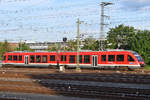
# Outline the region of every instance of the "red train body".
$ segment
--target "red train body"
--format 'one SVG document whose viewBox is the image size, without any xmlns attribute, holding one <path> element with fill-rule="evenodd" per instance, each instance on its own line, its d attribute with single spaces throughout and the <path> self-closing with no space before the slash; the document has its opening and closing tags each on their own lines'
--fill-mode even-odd
<svg viewBox="0 0 150 100">
<path fill-rule="evenodd" d="M 144 61 L 138 53 L 131 51 L 123 51 L 113 50 L 111 51 L 94 51 L 80 52 L 79 57 L 79 63 L 80 67 L 95 67 L 99 68 L 112 67 L 127 67 L 131 69 L 138 68 L 145 65 Z M 58 65 L 64 65 L 70 67 L 76 67 L 77 63 L 77 53 L 75 52 L 58 52 L 60 53 L 54 52 L 8 52 L 7 54 L 6 52 L 3 58 L 2 64 L 5 65 L 25 66 L 43 66 Z"/>
</svg>

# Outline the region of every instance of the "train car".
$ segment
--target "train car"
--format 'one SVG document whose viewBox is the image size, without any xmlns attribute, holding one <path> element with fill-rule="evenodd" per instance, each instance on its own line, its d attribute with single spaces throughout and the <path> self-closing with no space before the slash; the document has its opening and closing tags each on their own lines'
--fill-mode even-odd
<svg viewBox="0 0 150 100">
<path fill-rule="evenodd" d="M 109 50 L 107 51 L 84 51 L 79 53 L 79 63 L 80 67 L 87 68 L 107 68 L 112 67 L 110 68 L 123 67 L 127 67 L 131 69 L 143 67 L 145 65 L 144 61 L 141 56 L 137 53 L 133 51 L 117 50 Z M 50 66 L 63 65 L 69 67 L 76 67 L 77 63 L 77 52 L 7 52 L 3 57 L 3 59 L 2 64 L 5 65 L 26 66 L 40 66 L 44 67 Z"/>
<path fill-rule="evenodd" d="M 4 65 L 8 65 L 23 66 L 41 66 L 45 67 L 43 66 L 56 65 L 57 63 L 57 52 L 8 52 L 7 54 L 6 52 L 3 58 L 2 64 Z"/>
</svg>

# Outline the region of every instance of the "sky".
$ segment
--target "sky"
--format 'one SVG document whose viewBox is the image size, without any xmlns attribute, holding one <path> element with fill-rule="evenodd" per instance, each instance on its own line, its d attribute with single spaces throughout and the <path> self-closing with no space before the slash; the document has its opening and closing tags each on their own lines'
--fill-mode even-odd
<svg viewBox="0 0 150 100">
<path fill-rule="evenodd" d="M 114 4 L 112 5 L 105 6 L 104 12 L 107 17 L 105 17 L 105 24 L 107 24 L 104 29 L 105 31 L 105 37 L 107 32 L 108 32 L 110 28 L 113 28 L 121 24 L 132 26 L 133 26 L 137 29 L 145 30 L 149 30 L 150 28 L 150 0 L 0 0 L 0 41 L 2 41 L 7 40 L 12 42 L 15 41 L 28 41 L 47 42 L 45 41 L 53 42 L 62 41 L 62 37 L 67 37 L 69 39 L 76 39 L 77 29 L 77 19 L 79 18 L 82 22 L 80 25 L 80 31 L 82 39 L 91 36 L 97 39 L 99 38 L 100 34 L 100 18 L 101 10 L 100 3 L 103 2 L 111 2 Z"/>
</svg>

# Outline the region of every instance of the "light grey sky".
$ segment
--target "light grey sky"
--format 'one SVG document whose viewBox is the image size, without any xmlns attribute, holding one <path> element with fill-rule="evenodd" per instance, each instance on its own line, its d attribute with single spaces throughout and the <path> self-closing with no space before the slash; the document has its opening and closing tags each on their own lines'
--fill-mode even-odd
<svg viewBox="0 0 150 100">
<path fill-rule="evenodd" d="M 105 19 L 105 23 L 109 24 L 105 27 L 105 32 L 106 32 L 111 28 L 116 26 L 120 24 L 130 25 L 142 30 L 146 29 L 150 30 L 150 0 L 0 0 L 0 41 L 6 40 L 11 41 L 18 41 L 22 40 L 33 41 L 62 41 L 62 37 L 66 37 L 70 39 L 75 39 L 76 35 L 77 26 L 76 22 L 78 17 L 80 20 L 84 21 L 84 24 L 81 24 L 80 31 L 84 36 L 83 38 L 90 36 L 97 38 L 99 37 L 100 29 L 100 3 L 103 2 L 111 2 L 115 4 L 111 5 L 110 5 L 106 7 L 105 8 L 105 14 L 111 17 Z"/>
</svg>

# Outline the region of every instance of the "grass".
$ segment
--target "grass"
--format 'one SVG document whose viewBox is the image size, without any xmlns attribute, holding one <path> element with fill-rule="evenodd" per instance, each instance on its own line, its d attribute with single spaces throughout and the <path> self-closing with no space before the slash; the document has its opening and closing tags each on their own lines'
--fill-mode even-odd
<svg viewBox="0 0 150 100">
<path fill-rule="evenodd" d="M 144 69 L 149 70 L 150 70 L 150 65 L 146 65 L 144 68 Z"/>
</svg>

